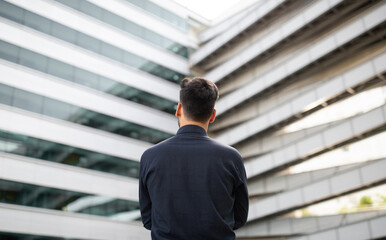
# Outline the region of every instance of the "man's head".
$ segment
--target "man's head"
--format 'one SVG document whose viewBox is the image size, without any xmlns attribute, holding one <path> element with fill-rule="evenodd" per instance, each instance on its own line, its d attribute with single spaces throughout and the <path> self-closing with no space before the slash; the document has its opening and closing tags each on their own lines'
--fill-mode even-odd
<svg viewBox="0 0 386 240">
<path fill-rule="evenodd" d="M 210 81 L 199 77 L 193 78 L 184 78 L 181 82 L 180 98 L 180 102 L 177 108 L 176 115 L 183 120 L 205 124 L 207 124 L 214 121 L 215 116 L 215 112 L 214 107 L 215 103 L 218 98 L 218 90 L 216 85 Z"/>
</svg>

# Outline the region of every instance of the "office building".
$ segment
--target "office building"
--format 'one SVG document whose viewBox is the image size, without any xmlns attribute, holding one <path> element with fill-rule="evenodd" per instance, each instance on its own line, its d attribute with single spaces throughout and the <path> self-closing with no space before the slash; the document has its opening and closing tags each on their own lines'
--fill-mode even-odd
<svg viewBox="0 0 386 240">
<path fill-rule="evenodd" d="M 184 76 L 201 75 L 216 83 L 220 90 L 220 99 L 217 104 L 218 117 L 208 133 L 213 137 L 238 149 L 245 161 L 251 200 L 247 226 L 236 232 L 239 239 L 372 239 L 386 237 L 386 221 L 384 196 L 386 177 L 386 154 L 381 145 L 386 141 L 386 90 L 385 86 L 386 54 L 386 1 L 314 0 L 261 0 L 210 27 L 206 20 L 169 0 L 0 0 L 0 199 L 0 239 L 150 239 L 150 233 L 141 226 L 138 205 L 138 173 L 140 156 L 145 149 L 175 134 L 178 128 L 174 114 L 178 100 L 179 82 Z M 364 195 L 356 208 L 349 205 L 330 210 L 332 205 Z"/>
</svg>

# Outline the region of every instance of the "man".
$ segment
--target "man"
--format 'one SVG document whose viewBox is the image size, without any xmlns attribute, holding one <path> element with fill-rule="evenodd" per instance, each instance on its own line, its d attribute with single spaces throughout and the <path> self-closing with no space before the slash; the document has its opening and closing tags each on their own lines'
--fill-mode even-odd
<svg viewBox="0 0 386 240">
<path fill-rule="evenodd" d="M 214 121 L 216 113 L 214 106 L 218 96 L 218 90 L 215 84 L 205 79 L 196 77 L 192 79 L 188 78 L 183 79 L 181 83 L 180 100 L 175 114 L 178 118 L 179 129 L 176 135 L 152 147 L 144 152 L 141 158 L 140 168 L 139 189 L 140 208 L 144 227 L 151 230 L 152 239 L 157 240 L 165 239 L 170 240 L 231 240 L 235 239 L 234 230 L 239 228 L 246 223 L 248 211 L 248 195 L 245 170 L 241 156 L 234 148 L 220 144 L 207 136 L 208 125 Z"/>
</svg>

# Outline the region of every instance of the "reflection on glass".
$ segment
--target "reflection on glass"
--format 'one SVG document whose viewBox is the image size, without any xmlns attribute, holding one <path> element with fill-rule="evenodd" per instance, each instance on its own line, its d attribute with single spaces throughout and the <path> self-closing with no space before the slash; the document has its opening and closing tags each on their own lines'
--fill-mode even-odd
<svg viewBox="0 0 386 240">
<path fill-rule="evenodd" d="M 70 81 L 104 92 L 144 105 L 169 113 L 174 114 L 177 104 L 171 101 L 137 89 L 128 86 L 111 79 L 105 77 L 73 66 L 65 63 L 16 46 L 0 40 L 0 58 L 35 69 L 66 80 Z M 46 69 L 45 70 L 36 65 L 40 62 L 45 62 Z M 24 56 L 28 56 L 29 61 L 21 59 Z M 27 64 L 31 61 L 32 63 L 34 59 L 37 59 L 36 63 Z M 22 51 L 24 55 L 19 55 Z M 172 75 L 167 77 L 174 77 Z M 40 59 L 46 59 L 43 61 Z"/>
<path fill-rule="evenodd" d="M 331 215 L 339 214 L 352 213 L 364 211 L 381 210 L 386 210 L 386 184 L 384 184 L 379 186 L 360 191 L 329 200 L 300 209 L 292 213 L 294 217 L 320 216 Z"/>
<path fill-rule="evenodd" d="M 298 173 L 316 170 L 326 168 L 362 162 L 375 160 L 383 158 L 386 158 L 386 148 L 383 146 L 386 142 L 386 132 L 383 132 L 376 135 L 352 144 L 342 147 L 318 156 L 310 159 L 302 163 L 293 166 L 288 169 L 288 173 Z"/>
<path fill-rule="evenodd" d="M 0 16 L 13 20 L 21 24 L 27 25 L 30 27 L 61 39 L 89 50 L 105 56 L 134 68 L 146 71 L 147 65 L 156 65 L 157 69 L 161 69 L 163 71 L 147 71 L 148 73 L 175 83 L 178 83 L 184 76 L 184 75 L 162 66 L 147 60 L 146 59 L 109 44 L 80 32 L 58 23 L 52 21 L 46 18 L 20 8 L 4 1 L 0 1 Z M 44 71 L 46 65 L 45 61 L 47 57 L 36 55 L 31 55 L 31 51 L 23 50 L 20 57 L 22 64 L 39 70 L 40 71 Z M 36 26 L 40 26 L 41 22 L 46 22 L 47 25 L 51 27 L 49 29 Z M 10 17 L 11 13 L 21 12 L 21 16 Z M 26 15 L 24 12 L 33 17 L 28 18 L 28 21 L 37 21 L 27 23 L 27 19 L 22 18 Z M 20 11 L 12 11 L 15 8 Z M 143 63 L 140 65 L 132 63 Z M 64 1 L 68 3 L 72 1 Z M 177 52 L 181 52 L 179 48 Z M 37 58 L 36 63 L 34 58 Z"/>
<path fill-rule="evenodd" d="M 76 209 L 70 209 L 71 213 L 72 212 L 109 217 L 119 213 L 124 213 L 133 211 L 137 212 L 139 208 L 138 202 L 113 198 L 109 197 L 92 195 L 83 193 L 34 185 L 5 180 L 0 179 L 0 202 L 5 203 L 40 208 L 64 211 L 69 211 L 70 205 L 71 206 L 82 201 L 82 205 L 78 205 Z M 132 221 L 139 218 L 131 219 Z M 104 201 L 98 200 L 103 199 Z"/>
<path fill-rule="evenodd" d="M 129 177 L 138 178 L 139 170 L 139 162 L 87 150 L 44 140 L 24 135 L 7 132 L 0 130 L 0 151 L 23 156 L 44 160 L 70 165 L 93 170 L 115 174 Z"/>
<path fill-rule="evenodd" d="M 303 129 L 305 129 L 336 121 L 342 120 L 356 115 L 370 111 L 386 103 L 386 87 L 380 87 L 368 90 L 364 92 L 355 95 L 349 98 L 334 104 L 312 114 L 294 123 L 287 126 L 282 130 L 284 133 L 293 132 Z"/>
<path fill-rule="evenodd" d="M 141 26 L 118 15 L 117 15 L 87 1 L 75 0 L 70 1 L 64 0 L 55 0 L 65 5 L 82 12 L 88 15 L 96 18 L 119 29 L 120 29 L 149 42 L 159 47 L 163 48 L 183 57 L 188 58 L 188 49 L 184 46 L 165 37 L 155 32 Z M 155 4 L 150 2 L 145 3 L 147 7 L 153 14 L 159 10 L 163 10 Z M 158 16 L 164 14 L 159 11 L 159 14 L 154 14 Z M 173 13 L 169 13 L 169 15 Z M 186 22 L 184 19 L 184 23 Z"/>
<path fill-rule="evenodd" d="M 46 97 L 19 89 L 8 86 L 0 83 L 0 91 L 3 92 L 5 96 L 3 97 L 5 101 L 0 103 L 5 104 L 33 112 L 79 124 L 113 133 L 140 140 L 153 143 L 157 143 L 171 137 L 172 135 L 158 130 L 146 127 L 93 111 L 78 107 L 77 106 Z M 9 97 L 11 100 L 12 104 L 9 104 Z"/>
</svg>

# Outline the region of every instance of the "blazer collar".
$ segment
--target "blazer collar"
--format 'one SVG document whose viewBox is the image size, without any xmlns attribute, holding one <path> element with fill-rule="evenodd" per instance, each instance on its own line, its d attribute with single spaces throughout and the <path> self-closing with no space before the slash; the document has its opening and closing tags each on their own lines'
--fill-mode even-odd
<svg viewBox="0 0 386 240">
<path fill-rule="evenodd" d="M 177 135 L 184 134 L 199 134 L 197 135 L 207 136 L 207 133 L 204 128 L 201 127 L 196 125 L 186 125 L 181 127 L 180 127 L 178 131 L 177 130 Z"/>
</svg>

